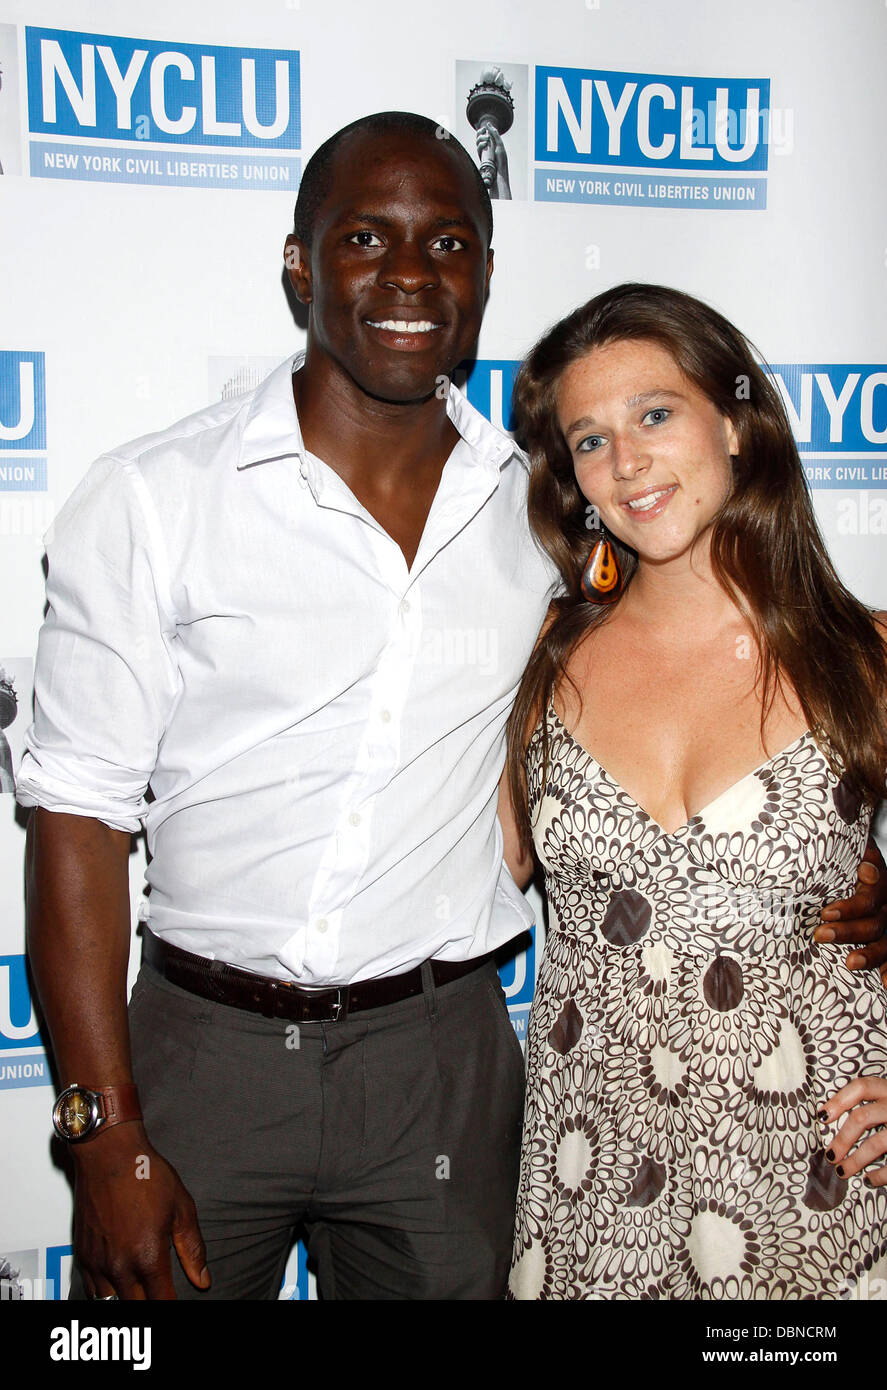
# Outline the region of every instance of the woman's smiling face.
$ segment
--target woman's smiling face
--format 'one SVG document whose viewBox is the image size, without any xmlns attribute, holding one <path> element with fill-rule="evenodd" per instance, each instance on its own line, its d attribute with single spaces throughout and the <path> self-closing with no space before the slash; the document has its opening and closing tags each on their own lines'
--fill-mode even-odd
<svg viewBox="0 0 887 1390">
<path fill-rule="evenodd" d="M 631 339 L 605 344 L 572 363 L 563 373 L 557 388 L 557 417 L 572 459 L 579 488 L 609 531 L 638 553 L 640 560 L 661 565 L 681 558 L 707 529 L 732 488 L 732 456 L 739 453 L 734 425 L 683 373 L 667 350 L 653 341 Z"/>
</svg>

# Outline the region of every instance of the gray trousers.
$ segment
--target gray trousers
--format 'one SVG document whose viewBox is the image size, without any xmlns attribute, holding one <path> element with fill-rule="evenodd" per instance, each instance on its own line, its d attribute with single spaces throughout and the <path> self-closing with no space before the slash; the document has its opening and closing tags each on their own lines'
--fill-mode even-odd
<svg viewBox="0 0 887 1390">
<path fill-rule="evenodd" d="M 297 1025 L 201 1000 L 143 965 L 129 1006 L 133 1064 L 150 1141 L 174 1167 L 195 1200 L 213 1285 L 206 1294 L 192 1288 L 172 1254 L 178 1297 L 196 1299 L 275 1299 L 297 1227 L 306 1235 L 322 1299 L 496 1299 L 504 1296 L 511 1251 L 524 1087 L 523 1060 L 493 963 L 438 989 L 426 962 L 424 995 L 334 1023 Z"/>
</svg>

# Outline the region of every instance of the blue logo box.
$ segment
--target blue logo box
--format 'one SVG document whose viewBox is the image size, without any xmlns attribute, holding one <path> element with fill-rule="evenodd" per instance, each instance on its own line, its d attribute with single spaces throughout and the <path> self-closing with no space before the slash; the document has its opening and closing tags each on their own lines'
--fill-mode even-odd
<svg viewBox="0 0 887 1390">
<path fill-rule="evenodd" d="M 216 146 L 295 150 L 300 148 L 300 56 L 294 50 L 238 48 L 93 34 L 27 26 L 26 38 L 29 132 L 112 141 L 146 141 L 165 145 Z"/>
<path fill-rule="evenodd" d="M 691 170 L 697 173 L 764 171 L 768 166 L 770 79 L 719 78 L 621 72 L 538 65 L 535 71 L 535 160 L 542 162 L 618 166 L 648 171 L 668 169 Z"/>
<path fill-rule="evenodd" d="M 874 364 L 792 364 L 771 364 L 766 368 L 772 375 L 785 403 L 796 441 L 801 452 L 857 454 L 887 452 L 887 366 Z"/>
<path fill-rule="evenodd" d="M 21 452 L 40 451 L 46 448 L 46 416 L 45 361 L 43 352 L 18 351 L 0 351 L 0 449 Z"/>
<path fill-rule="evenodd" d="M 41 1039 L 29 988 L 24 955 L 0 956 L 0 1049 L 31 1049 L 41 1046 Z"/>
</svg>

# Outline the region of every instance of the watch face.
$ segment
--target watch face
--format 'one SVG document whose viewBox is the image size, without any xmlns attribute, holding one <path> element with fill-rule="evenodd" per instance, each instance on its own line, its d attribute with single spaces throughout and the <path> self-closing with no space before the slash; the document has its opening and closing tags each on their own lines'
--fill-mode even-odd
<svg viewBox="0 0 887 1390">
<path fill-rule="evenodd" d="M 74 1141 L 87 1137 L 95 1127 L 98 1119 L 98 1107 L 97 1098 L 90 1092 L 76 1088 L 68 1088 L 58 1099 L 53 1114 L 53 1121 L 57 1131 L 63 1138 Z"/>
<path fill-rule="evenodd" d="M 63 1127 L 76 1137 L 82 1134 L 90 1122 L 91 1114 L 84 1097 L 80 1093 L 76 1093 L 67 1100 L 62 1108 L 60 1119 Z"/>
</svg>

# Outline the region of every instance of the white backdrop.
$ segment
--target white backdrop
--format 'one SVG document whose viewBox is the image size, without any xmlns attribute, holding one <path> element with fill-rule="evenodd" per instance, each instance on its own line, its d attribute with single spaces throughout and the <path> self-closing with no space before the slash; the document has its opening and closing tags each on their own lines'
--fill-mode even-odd
<svg viewBox="0 0 887 1390">
<path fill-rule="evenodd" d="M 884 331 L 887 272 L 887 190 L 883 176 L 887 7 L 878 0 L 744 0 L 744 4 L 635 0 L 453 0 L 445 7 L 408 0 L 254 0 L 248 8 L 234 1 L 155 0 L 148 10 L 127 0 L 32 0 L 0 15 L 0 266 L 0 568 L 3 602 L 0 662 L 19 694 L 18 716 L 6 735 L 16 755 L 29 716 L 31 667 L 43 607 L 42 534 L 93 458 L 107 448 L 184 416 L 227 390 L 242 389 L 302 343 L 281 286 L 281 257 L 302 161 L 335 129 L 369 111 L 398 108 L 424 112 L 468 142 L 467 91 L 492 64 L 511 82 L 515 123 L 504 136 L 514 197 L 494 204 L 496 271 L 469 395 L 499 422 L 517 360 L 545 326 L 598 291 L 628 278 L 671 284 L 709 300 L 748 333 L 779 373 L 832 556 L 848 584 L 867 602 L 887 607 L 882 560 L 887 518 L 887 374 Z M 50 1143 L 51 1079 L 23 971 L 22 821 L 8 795 L 0 801 L 0 1126 L 4 1135 L 0 1248 L 24 1297 L 64 1295 L 70 1266 L 70 1189 Z M 503 972 L 517 1030 L 523 1032 L 534 967 L 531 959 Z M 303 1259 L 294 1251 L 282 1297 L 309 1297 Z M 134 916 L 141 890 L 142 852 L 132 858 Z M 746 121 L 756 101 L 770 116 Z"/>
</svg>

